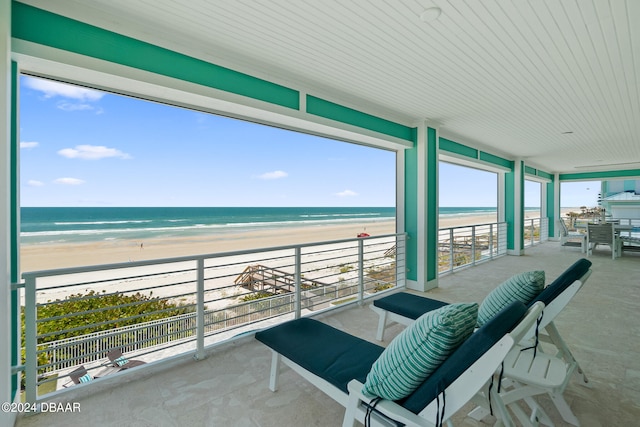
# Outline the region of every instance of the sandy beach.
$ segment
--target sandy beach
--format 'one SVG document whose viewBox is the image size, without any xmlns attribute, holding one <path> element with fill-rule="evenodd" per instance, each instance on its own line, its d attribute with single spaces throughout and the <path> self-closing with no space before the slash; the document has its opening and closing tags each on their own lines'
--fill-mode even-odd
<svg viewBox="0 0 640 427">
<path fill-rule="evenodd" d="M 283 228 L 248 232 L 214 234 L 195 237 L 148 239 L 144 241 L 118 240 L 84 243 L 35 244 L 21 246 L 21 272 L 60 268 L 107 264 L 186 256 L 281 246 L 296 244 L 355 238 L 359 232 L 365 232 L 373 236 L 395 233 L 395 221 L 389 222 L 336 224 L 317 226 Z M 495 223 L 495 215 L 484 215 L 445 217 L 440 219 L 440 228 L 454 227 L 475 224 Z M 533 213 L 527 213 L 526 217 L 538 216 Z"/>
</svg>

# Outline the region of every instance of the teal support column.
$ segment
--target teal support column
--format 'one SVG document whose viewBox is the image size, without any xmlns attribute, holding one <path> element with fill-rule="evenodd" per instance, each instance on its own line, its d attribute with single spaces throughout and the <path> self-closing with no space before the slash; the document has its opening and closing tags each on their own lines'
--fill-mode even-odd
<svg viewBox="0 0 640 427">
<path fill-rule="evenodd" d="M 431 289 L 437 287 L 438 283 L 438 260 L 439 196 L 438 192 L 439 188 L 438 178 L 439 174 L 438 163 L 439 152 L 438 141 L 439 141 L 437 129 L 428 127 L 427 132 L 426 180 L 426 204 L 425 208 L 426 220 L 426 288 Z"/>
<path fill-rule="evenodd" d="M 404 151 L 404 160 L 403 164 L 404 170 L 403 218 L 404 224 L 404 230 L 407 234 L 406 249 L 406 274 L 407 286 L 413 288 L 418 279 L 418 214 L 418 149 L 416 145 L 412 148 Z"/>
<path fill-rule="evenodd" d="M 415 147 L 405 151 L 404 158 L 404 213 L 405 229 L 409 237 L 407 244 L 407 288 L 423 291 L 437 287 L 438 272 L 437 263 L 438 211 L 438 134 L 437 129 L 428 127 L 425 121 L 417 127 L 417 142 Z"/>
<path fill-rule="evenodd" d="M 504 174 L 504 220 L 507 225 L 507 250 L 511 252 L 514 248 L 514 229 L 515 217 L 514 200 L 515 172 L 508 172 Z"/>
<path fill-rule="evenodd" d="M 548 220 L 548 238 L 555 238 L 556 220 L 559 217 L 559 205 L 556 205 L 555 189 L 555 185 L 554 181 L 544 184 L 546 187 L 546 216 Z"/>
<path fill-rule="evenodd" d="M 509 172 L 505 174 L 504 190 L 505 192 L 505 220 L 507 223 L 507 253 L 511 255 L 522 255 L 524 250 L 524 229 L 523 225 L 524 211 L 524 162 L 515 160 L 513 172 Z"/>
</svg>

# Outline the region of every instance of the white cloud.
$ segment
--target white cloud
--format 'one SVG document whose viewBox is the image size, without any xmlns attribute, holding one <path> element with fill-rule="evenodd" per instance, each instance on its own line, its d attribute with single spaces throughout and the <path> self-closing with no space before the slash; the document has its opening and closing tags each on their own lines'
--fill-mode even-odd
<svg viewBox="0 0 640 427">
<path fill-rule="evenodd" d="M 44 184 L 43 182 L 36 180 L 28 180 L 27 183 L 28 186 L 37 187 L 43 186 Z"/>
<path fill-rule="evenodd" d="M 54 182 L 58 184 L 69 185 L 80 185 L 86 182 L 80 179 L 68 177 L 63 177 L 65 178 L 59 178 L 54 181 Z"/>
<path fill-rule="evenodd" d="M 280 170 L 276 170 L 278 171 L 268 172 L 263 174 L 257 177 L 264 180 L 268 180 L 279 179 L 284 178 L 288 176 L 288 173 L 285 172 Z"/>
<path fill-rule="evenodd" d="M 58 154 L 64 157 L 71 158 L 75 158 L 87 160 L 95 160 L 104 158 L 115 157 L 125 159 L 131 159 L 130 155 L 117 149 L 103 146 L 83 145 L 79 145 L 74 148 L 66 148 L 58 151 Z"/>
<path fill-rule="evenodd" d="M 351 197 L 356 196 L 359 194 L 351 190 L 345 189 L 347 190 L 341 191 L 343 192 L 336 193 L 337 196 L 342 197 Z"/>
<path fill-rule="evenodd" d="M 88 102 L 100 100 L 105 94 L 104 92 L 73 85 L 42 79 L 27 77 L 25 80 L 25 85 L 30 88 L 42 92 L 46 98 L 50 98 L 58 96 L 68 98 L 75 99 Z"/>
<path fill-rule="evenodd" d="M 57 103 L 57 108 L 60 109 L 64 111 L 80 111 L 93 110 L 96 108 L 95 107 L 89 104 L 83 103 L 73 103 L 65 101 L 62 101 Z"/>
<path fill-rule="evenodd" d="M 20 148 L 29 149 L 39 146 L 39 143 L 34 141 L 35 142 L 26 142 L 22 141 L 24 142 L 20 142 Z"/>
</svg>

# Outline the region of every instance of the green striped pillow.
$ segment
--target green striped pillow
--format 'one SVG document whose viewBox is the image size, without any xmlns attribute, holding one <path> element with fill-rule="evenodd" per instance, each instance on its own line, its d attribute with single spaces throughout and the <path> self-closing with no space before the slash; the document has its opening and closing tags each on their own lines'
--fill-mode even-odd
<svg viewBox="0 0 640 427">
<path fill-rule="evenodd" d="M 540 294 L 544 287 L 545 279 L 545 271 L 531 271 L 512 276 L 488 294 L 485 298 L 480 306 L 478 313 L 478 328 L 492 318 L 506 306 L 515 301 L 519 301 L 527 305 Z"/>
<path fill-rule="evenodd" d="M 367 377 L 362 392 L 372 396 L 377 396 L 391 400 L 397 400 L 410 395 L 473 331 L 477 319 L 478 303 L 470 304 L 451 304 L 425 314 L 419 318 L 394 339 L 374 363 Z"/>
</svg>

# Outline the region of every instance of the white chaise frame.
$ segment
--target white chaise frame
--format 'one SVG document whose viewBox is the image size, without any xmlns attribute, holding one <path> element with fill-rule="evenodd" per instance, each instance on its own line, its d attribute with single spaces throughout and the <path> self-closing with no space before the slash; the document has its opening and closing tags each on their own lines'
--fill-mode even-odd
<svg viewBox="0 0 640 427">
<path fill-rule="evenodd" d="M 446 405 L 444 413 L 444 421 L 448 419 L 463 406 L 471 400 L 473 396 L 485 386 L 509 351 L 535 323 L 544 307 L 544 303 L 537 303 L 527 311 L 525 316 L 516 326 L 512 332 L 507 334 L 498 341 L 445 390 L 446 398 Z M 308 381 L 337 402 L 346 408 L 342 427 L 353 427 L 357 421 L 364 423 L 366 411 L 366 405 L 372 400 L 371 396 L 365 396 L 362 392 L 362 384 L 356 380 L 352 380 L 348 385 L 349 394 L 345 393 L 324 379 L 314 374 L 272 349 L 272 362 L 269 387 L 272 391 L 277 391 L 278 387 L 280 366 L 284 364 L 290 367 Z M 382 400 L 376 406 L 376 411 L 371 418 L 371 425 L 380 426 L 386 426 L 391 425 L 381 414 L 409 426 L 435 426 L 438 402 L 434 400 L 417 415 L 392 401 Z"/>
</svg>

